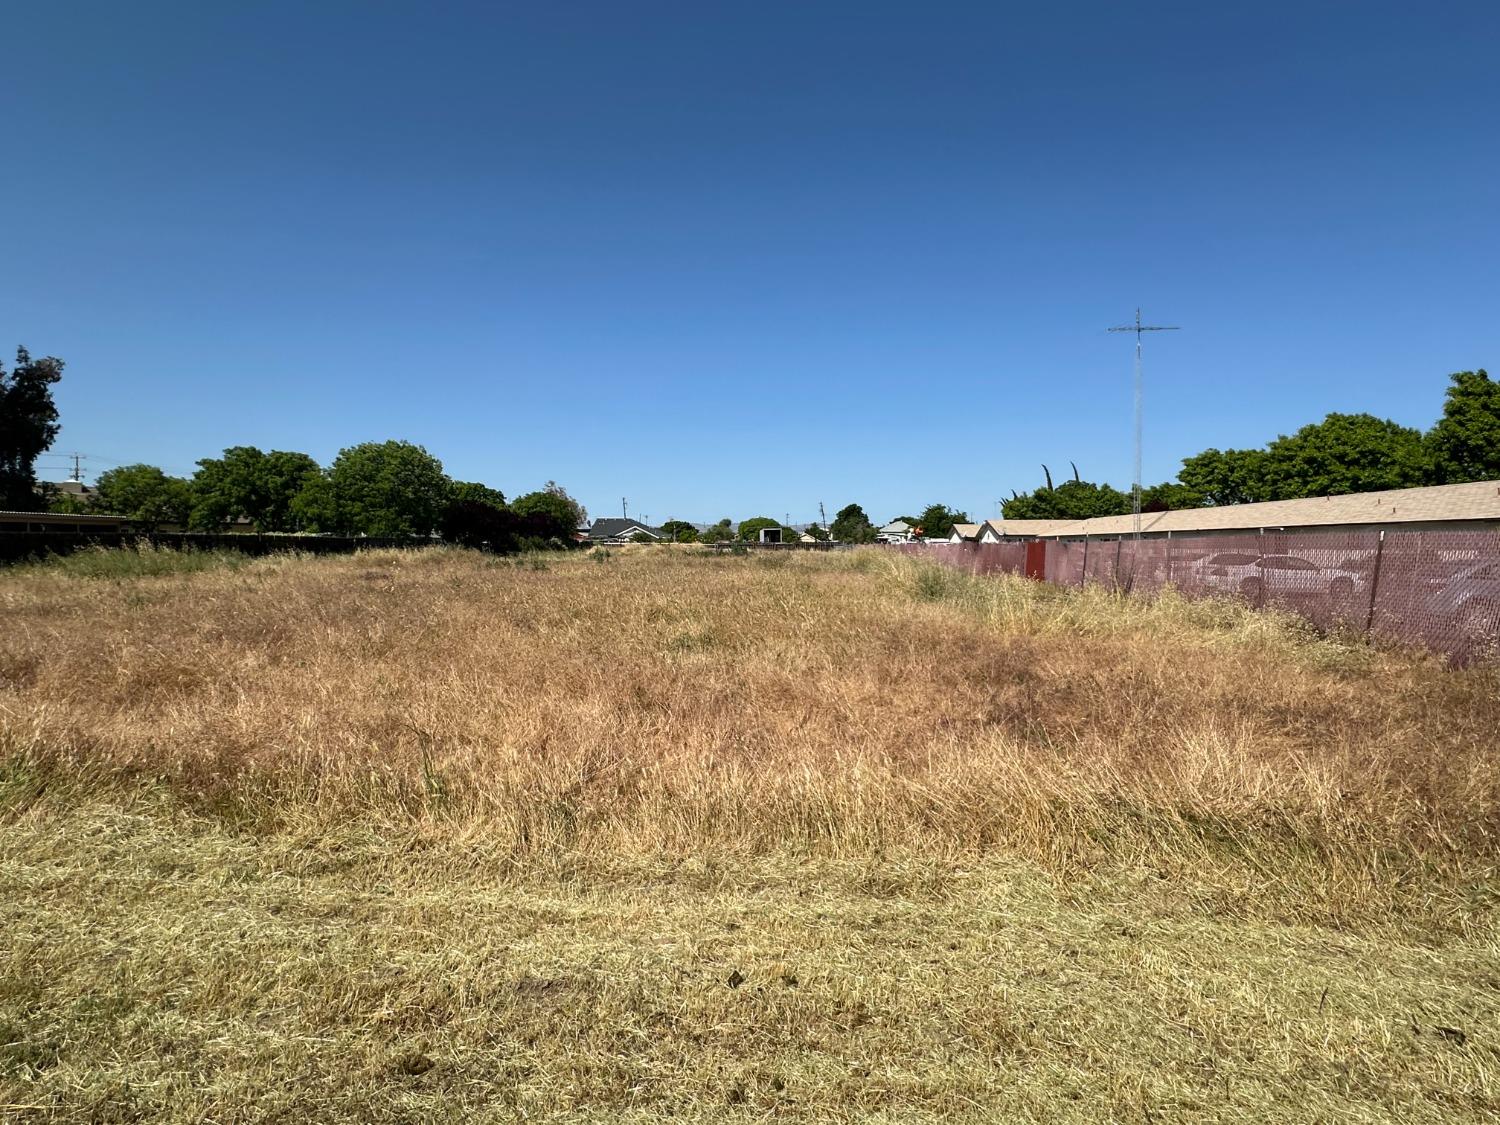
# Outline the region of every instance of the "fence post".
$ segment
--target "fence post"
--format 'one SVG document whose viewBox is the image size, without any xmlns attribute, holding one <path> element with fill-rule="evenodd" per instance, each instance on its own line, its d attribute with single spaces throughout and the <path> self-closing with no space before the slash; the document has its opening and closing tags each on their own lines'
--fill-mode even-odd
<svg viewBox="0 0 1500 1125">
<path fill-rule="evenodd" d="M 1121 588 L 1120 579 L 1120 564 L 1123 541 L 1122 537 L 1116 539 L 1117 546 L 1115 558 L 1113 577 L 1113 585 L 1116 592 L 1119 592 Z"/>
<path fill-rule="evenodd" d="M 1083 556 L 1082 565 L 1080 569 L 1080 575 L 1079 588 L 1083 589 L 1086 583 L 1086 577 L 1088 557 L 1089 540 L 1086 535 L 1084 542 Z"/>
<path fill-rule="evenodd" d="M 1166 536 L 1167 540 L 1166 552 L 1167 556 L 1167 562 L 1166 585 L 1171 586 L 1173 582 L 1174 573 L 1173 566 L 1173 553 L 1172 534 L 1169 529 Z"/>
<path fill-rule="evenodd" d="M 1378 534 L 1376 556 L 1373 569 L 1369 604 L 1364 631 L 1367 636 L 1372 630 L 1382 560 L 1385 532 L 1383 528 Z"/>
</svg>

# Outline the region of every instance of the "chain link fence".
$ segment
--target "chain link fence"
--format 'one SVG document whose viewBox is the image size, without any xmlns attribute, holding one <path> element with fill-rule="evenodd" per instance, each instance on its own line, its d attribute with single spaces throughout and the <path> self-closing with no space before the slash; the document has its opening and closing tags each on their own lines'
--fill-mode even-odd
<svg viewBox="0 0 1500 1125">
<path fill-rule="evenodd" d="M 1296 612 L 1323 630 L 1346 630 L 1428 647 L 1465 663 L 1500 651 L 1500 531 L 1480 531 L 1387 531 L 1278 533 L 1045 542 L 1045 580 L 1064 586 L 1102 585 L 1125 593 L 1152 594 L 1169 586 L 1187 597 L 1231 597 L 1258 607 Z M 978 574 L 1026 574 L 1027 543 L 902 545 L 897 549 Z"/>
</svg>

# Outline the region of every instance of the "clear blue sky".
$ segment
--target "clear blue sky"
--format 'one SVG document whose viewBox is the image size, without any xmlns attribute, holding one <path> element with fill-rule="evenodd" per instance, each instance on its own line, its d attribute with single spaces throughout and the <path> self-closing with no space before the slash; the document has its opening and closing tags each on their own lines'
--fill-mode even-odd
<svg viewBox="0 0 1500 1125">
<path fill-rule="evenodd" d="M 453 475 L 519 493 L 556 477 L 598 515 L 618 514 L 620 495 L 652 519 L 812 515 L 857 499 L 878 519 L 939 500 L 990 516 L 996 499 L 1076 460 L 1086 477 L 1129 482 L 1130 342 L 1102 331 L 1134 315 L 1185 329 L 1147 339 L 1147 481 L 1172 477 L 1181 457 L 1209 446 L 1255 445 L 1333 410 L 1372 412 L 1424 427 L 1437 415 L 1448 371 L 1500 363 L 1500 11 L 1497 3 L 660 3 L 11 3 L 0 17 L 0 134 L 5 142 L 0 341 L 67 360 L 58 449 L 186 471 L 229 444 L 305 450 L 326 463 L 342 445 L 397 436 L 425 444 Z"/>
</svg>

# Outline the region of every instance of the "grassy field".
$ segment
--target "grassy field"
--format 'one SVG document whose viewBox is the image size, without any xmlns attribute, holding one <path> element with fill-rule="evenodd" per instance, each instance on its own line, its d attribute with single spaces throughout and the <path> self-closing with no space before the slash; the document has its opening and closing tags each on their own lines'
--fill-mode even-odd
<svg viewBox="0 0 1500 1125">
<path fill-rule="evenodd" d="M 599 1120 L 1484 1121 L 1500 1115 L 1499 673 L 1312 635 L 1294 622 L 1222 604 L 1146 603 L 950 572 L 882 554 L 711 557 L 688 550 L 629 548 L 609 555 L 502 560 L 449 551 L 254 561 L 120 554 L 0 573 L 0 1121 L 216 1122 Z"/>
</svg>

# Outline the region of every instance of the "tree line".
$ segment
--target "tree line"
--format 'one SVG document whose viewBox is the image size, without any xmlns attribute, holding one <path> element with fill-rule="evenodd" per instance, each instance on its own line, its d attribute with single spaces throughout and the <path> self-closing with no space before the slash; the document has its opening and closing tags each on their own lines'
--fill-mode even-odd
<svg viewBox="0 0 1500 1125">
<path fill-rule="evenodd" d="M 125 465 L 100 474 L 89 497 L 52 493 L 48 505 L 55 510 L 83 510 L 121 515 L 142 527 L 154 528 L 169 524 L 199 531 L 222 531 L 239 525 L 263 533 L 307 533 L 394 538 L 422 538 L 436 534 L 451 541 L 504 548 L 536 540 L 571 542 L 586 513 L 555 481 L 508 502 L 503 492 L 481 483 L 448 478 L 440 461 L 419 444 L 393 440 L 359 444 L 343 449 L 326 469 L 305 453 L 237 446 L 225 449 L 220 457 L 201 459 L 192 478 L 173 477 L 154 465 Z"/>
<path fill-rule="evenodd" d="M 1500 385 L 1481 369 L 1451 374 L 1440 418 L 1426 432 L 1367 414 L 1330 413 L 1322 420 L 1254 449 L 1209 449 L 1184 459 L 1177 479 L 1141 489 L 1142 510 L 1153 511 L 1290 499 L 1496 479 L 1500 477 Z M 1080 479 L 1075 464 L 1072 479 L 1054 487 L 1050 471 L 1043 465 L 1045 485 L 1001 503 L 1006 519 L 1083 519 L 1131 512 L 1131 492 Z"/>
<path fill-rule="evenodd" d="M 783 541 L 794 541 L 803 533 L 769 517 L 761 516 L 742 521 L 736 526 L 728 517 L 702 530 L 688 521 L 666 520 L 659 529 L 667 540 L 684 543 L 758 542 L 763 529 L 780 529 Z M 806 528 L 806 533 L 816 540 L 863 544 L 875 542 L 878 531 L 861 505 L 854 503 L 841 508 L 827 527 L 813 523 Z M 897 516 L 927 538 L 948 538 L 955 523 L 969 523 L 968 514 L 940 504 L 933 504 L 924 509 L 921 516 Z"/>
<path fill-rule="evenodd" d="M 402 441 L 368 442 L 344 448 L 326 468 L 306 453 L 236 446 L 199 461 L 191 478 L 176 477 L 148 464 L 124 465 L 100 474 L 91 493 L 81 495 L 38 484 L 34 464 L 60 432 L 52 388 L 60 379 L 65 364 L 54 356 L 34 360 L 23 346 L 10 372 L 0 363 L 0 509 L 112 513 L 150 530 L 167 524 L 210 533 L 243 526 L 262 533 L 312 533 L 393 538 L 421 538 L 439 535 L 450 541 L 505 551 L 533 544 L 568 544 L 587 517 L 583 507 L 555 482 L 508 502 L 503 493 L 484 484 L 449 479 L 440 461 L 420 445 Z"/>
</svg>

